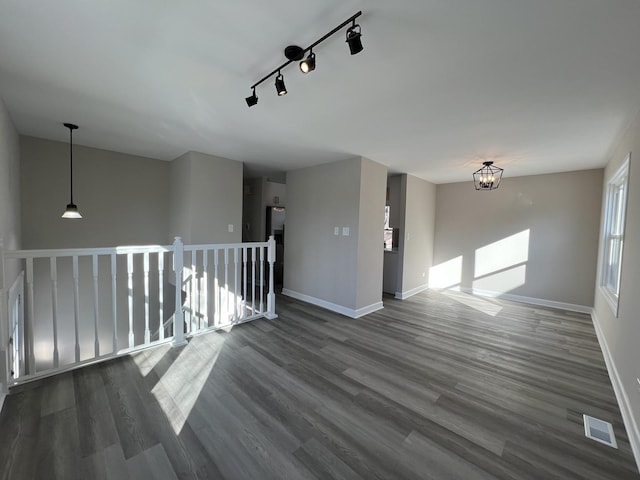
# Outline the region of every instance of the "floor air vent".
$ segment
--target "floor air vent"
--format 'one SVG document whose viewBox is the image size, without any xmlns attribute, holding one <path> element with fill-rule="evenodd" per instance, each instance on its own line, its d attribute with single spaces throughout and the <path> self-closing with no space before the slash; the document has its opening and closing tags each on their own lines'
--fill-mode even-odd
<svg viewBox="0 0 640 480">
<path fill-rule="evenodd" d="M 615 438 L 612 425 L 609 423 L 583 414 L 585 433 L 586 437 L 617 449 L 617 444 Z"/>
</svg>

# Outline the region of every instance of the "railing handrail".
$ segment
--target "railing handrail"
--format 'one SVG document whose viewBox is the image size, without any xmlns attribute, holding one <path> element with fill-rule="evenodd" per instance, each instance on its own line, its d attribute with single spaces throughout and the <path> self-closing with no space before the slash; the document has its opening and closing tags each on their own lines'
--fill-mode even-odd
<svg viewBox="0 0 640 480">
<path fill-rule="evenodd" d="M 121 255 L 132 254 L 166 252 L 173 252 L 173 245 L 141 245 L 139 246 L 129 246 L 86 248 L 60 249 L 7 250 L 3 251 L 6 258 L 15 259 L 60 257 L 103 255 L 109 255 L 114 254 Z M 207 250 L 218 250 L 240 248 L 260 248 L 269 246 L 269 242 L 242 242 L 240 243 L 216 244 L 204 244 L 184 245 L 184 251 Z"/>
<path fill-rule="evenodd" d="M 184 251 L 204 250 L 223 249 L 244 248 L 248 248 L 257 247 L 255 248 L 268 247 L 270 242 L 248 242 L 225 244 L 202 244 L 184 245 Z"/>
<path fill-rule="evenodd" d="M 4 253 L 6 258 L 16 259 L 60 257 L 85 256 L 100 255 L 110 255 L 114 253 L 118 255 L 146 253 L 169 252 L 173 251 L 173 245 L 151 245 L 149 246 L 134 246 L 112 247 L 90 248 L 66 249 L 48 249 L 26 250 L 6 250 Z"/>
</svg>

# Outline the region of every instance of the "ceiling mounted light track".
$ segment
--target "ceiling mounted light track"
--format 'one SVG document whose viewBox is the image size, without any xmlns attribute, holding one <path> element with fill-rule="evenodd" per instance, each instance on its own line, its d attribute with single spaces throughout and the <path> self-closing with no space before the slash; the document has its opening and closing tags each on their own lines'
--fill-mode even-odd
<svg viewBox="0 0 640 480">
<path fill-rule="evenodd" d="M 363 50 L 361 38 L 361 29 L 360 25 L 356 24 L 355 19 L 363 14 L 359 11 L 309 46 L 305 48 L 295 45 L 290 45 L 285 48 L 284 53 L 287 61 L 275 69 L 270 73 L 251 86 L 252 91 L 252 95 L 245 98 L 248 107 L 252 107 L 258 103 L 258 98 L 256 94 L 256 87 L 273 76 L 277 74 L 275 82 L 277 94 L 280 96 L 286 95 L 287 91 L 284 82 L 284 78 L 281 71 L 291 63 L 295 61 L 300 61 L 299 67 L 302 74 L 307 74 L 314 70 L 316 66 L 316 56 L 312 49 L 350 23 L 351 25 L 346 32 L 346 41 L 348 44 L 351 55 L 355 55 Z M 307 58 L 304 58 L 306 52 L 309 52 Z"/>
<path fill-rule="evenodd" d="M 482 168 L 473 173 L 474 183 L 476 190 L 494 190 L 498 188 L 500 184 L 503 172 L 503 169 L 498 167 L 493 166 L 493 161 L 485 161 Z"/>
</svg>

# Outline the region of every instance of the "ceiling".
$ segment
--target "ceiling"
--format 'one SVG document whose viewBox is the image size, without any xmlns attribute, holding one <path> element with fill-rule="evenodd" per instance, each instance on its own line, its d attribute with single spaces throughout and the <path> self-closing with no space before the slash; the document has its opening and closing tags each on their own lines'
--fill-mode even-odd
<svg viewBox="0 0 640 480">
<path fill-rule="evenodd" d="M 390 172 L 409 173 L 436 183 L 468 180 L 485 159 L 505 168 L 505 177 L 603 167 L 613 145 L 640 109 L 640 3 L 636 0 L 325 0 L 179 1 L 131 0 L 0 0 L 0 94 L 20 134 L 65 141 L 69 138 L 63 122 L 79 123 L 75 143 L 169 161 L 190 150 L 243 161 L 249 174 L 262 175 L 361 155 L 388 166 Z M 259 104 L 249 109 L 244 102 L 252 84 L 285 61 L 282 49 L 292 43 L 305 47 L 360 10 L 364 52 L 351 57 L 344 39 L 344 29 L 316 48 L 317 69 L 304 77 L 294 63 L 283 71 L 289 94 L 278 98 L 271 78 L 258 88 Z"/>
</svg>

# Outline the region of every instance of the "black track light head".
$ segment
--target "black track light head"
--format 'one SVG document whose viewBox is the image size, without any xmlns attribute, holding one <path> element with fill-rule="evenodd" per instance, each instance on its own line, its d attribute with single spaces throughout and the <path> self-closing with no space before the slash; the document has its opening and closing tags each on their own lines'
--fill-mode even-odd
<svg viewBox="0 0 640 480">
<path fill-rule="evenodd" d="M 258 102 L 258 98 L 255 91 L 255 89 L 254 87 L 252 95 L 248 97 L 245 98 L 248 107 L 251 107 L 257 104 Z"/>
<path fill-rule="evenodd" d="M 346 35 L 346 42 L 348 43 L 351 55 L 354 55 L 361 52 L 363 49 L 361 38 L 361 27 L 354 21 L 353 25 L 347 30 Z"/>
<path fill-rule="evenodd" d="M 287 94 L 287 90 L 284 81 L 283 75 L 280 72 L 276 78 L 275 83 L 277 93 L 279 96 L 283 96 Z"/>
<path fill-rule="evenodd" d="M 307 74 L 315 69 L 316 66 L 315 55 L 312 50 L 310 52 L 306 59 L 302 60 L 299 65 L 300 70 L 303 74 Z"/>
</svg>

